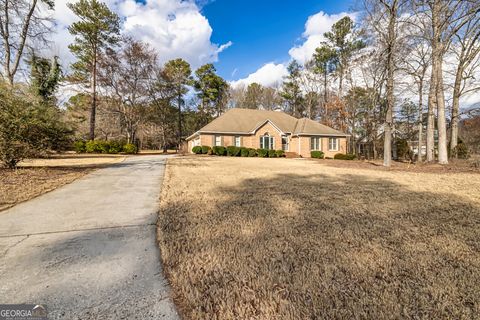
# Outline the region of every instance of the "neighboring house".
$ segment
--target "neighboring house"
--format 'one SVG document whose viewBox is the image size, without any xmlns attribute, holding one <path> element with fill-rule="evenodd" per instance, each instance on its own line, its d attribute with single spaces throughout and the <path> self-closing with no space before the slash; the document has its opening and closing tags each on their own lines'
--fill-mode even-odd
<svg viewBox="0 0 480 320">
<path fill-rule="evenodd" d="M 214 120 L 187 138 L 188 148 L 190 152 L 194 146 L 232 146 L 281 150 L 297 154 L 303 157 L 310 157 L 310 151 L 319 150 L 324 152 L 326 157 L 332 157 L 337 153 L 347 153 L 347 140 L 348 134 L 346 134 L 307 118 L 298 119 L 282 112 L 234 108 Z"/>
</svg>

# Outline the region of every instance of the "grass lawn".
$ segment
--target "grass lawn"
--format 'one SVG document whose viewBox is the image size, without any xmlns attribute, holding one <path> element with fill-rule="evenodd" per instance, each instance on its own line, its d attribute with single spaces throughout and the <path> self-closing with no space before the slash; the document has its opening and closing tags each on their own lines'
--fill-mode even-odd
<svg viewBox="0 0 480 320">
<path fill-rule="evenodd" d="M 20 163 L 18 169 L 14 170 L 0 168 L 0 212 L 21 202 L 26 201 L 42 194 L 53 190 L 59 187 L 72 182 L 95 169 L 124 160 L 125 156 L 87 155 L 66 154 L 47 159 L 38 159 L 26 160 Z"/>
<path fill-rule="evenodd" d="M 300 159 L 278 159 L 199 157 L 169 158 L 162 192 L 158 234 L 165 273 L 173 288 L 174 300 L 184 319 L 395 319 L 404 318 L 427 319 L 474 319 L 480 314 L 480 174 L 476 172 L 423 172 L 403 170 L 386 170 L 380 167 L 359 166 L 357 162 L 333 166 L 331 162 Z"/>
</svg>

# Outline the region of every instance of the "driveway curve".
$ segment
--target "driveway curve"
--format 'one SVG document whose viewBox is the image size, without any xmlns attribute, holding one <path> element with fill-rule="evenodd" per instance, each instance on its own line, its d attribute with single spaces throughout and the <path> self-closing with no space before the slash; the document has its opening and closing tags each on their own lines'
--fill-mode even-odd
<svg viewBox="0 0 480 320">
<path fill-rule="evenodd" d="M 0 303 L 5 304 L 25 303 L 46 305 L 50 319 L 178 319 L 161 266 L 158 247 L 156 243 L 156 224 L 161 186 L 166 160 L 166 156 L 137 156 L 128 158 L 123 162 L 94 172 L 68 185 L 0 213 Z"/>
</svg>

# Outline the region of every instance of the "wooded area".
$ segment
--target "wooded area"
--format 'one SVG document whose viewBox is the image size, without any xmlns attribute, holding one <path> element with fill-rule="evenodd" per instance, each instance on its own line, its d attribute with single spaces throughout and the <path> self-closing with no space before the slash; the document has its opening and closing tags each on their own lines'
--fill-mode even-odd
<svg viewBox="0 0 480 320">
<path fill-rule="evenodd" d="M 102 2 L 95 0 L 81 0 L 68 6 L 79 19 L 68 28 L 76 41 L 69 46 L 77 61 L 70 66 L 63 66 L 57 57 L 41 56 L 40 51 L 49 45 L 49 29 L 53 22 L 45 13 L 54 9 L 54 0 L 0 0 L 0 33 L 3 52 L 0 56 L 3 80 L 0 89 L 0 158 L 8 166 L 13 167 L 24 158 L 37 156 L 48 152 L 71 149 L 75 140 L 105 140 L 133 144 L 138 148 L 166 150 L 180 146 L 185 138 L 230 108 L 253 108 L 284 111 L 296 117 L 307 117 L 350 134 L 350 151 L 362 158 L 372 159 L 383 158 L 385 166 L 390 166 L 391 157 L 446 164 L 451 157 L 463 157 L 480 152 L 480 109 L 478 105 L 462 105 L 462 98 L 480 92 L 479 72 L 480 56 L 480 2 L 473 0 L 365 0 L 356 20 L 346 16 L 335 23 L 319 45 L 311 60 L 303 65 L 296 61 L 290 61 L 287 77 L 273 87 L 265 87 L 257 83 L 233 86 L 217 74 L 213 64 L 206 64 L 193 71 L 189 63 L 181 58 L 164 63 L 152 47 L 121 32 L 121 19 Z M 60 101 L 57 96 L 70 92 L 68 102 Z"/>
</svg>

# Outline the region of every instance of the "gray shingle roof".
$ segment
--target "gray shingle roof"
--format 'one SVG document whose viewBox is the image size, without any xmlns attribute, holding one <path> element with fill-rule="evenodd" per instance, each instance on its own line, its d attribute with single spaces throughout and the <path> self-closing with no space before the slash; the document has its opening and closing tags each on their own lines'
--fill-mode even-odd
<svg viewBox="0 0 480 320">
<path fill-rule="evenodd" d="M 298 119 L 283 112 L 249 109 L 233 108 L 200 129 L 197 133 L 228 133 L 251 134 L 266 122 L 270 121 L 280 130 L 284 133 L 290 133 L 294 135 L 331 135 L 346 136 L 346 134 L 307 118 Z"/>
</svg>

